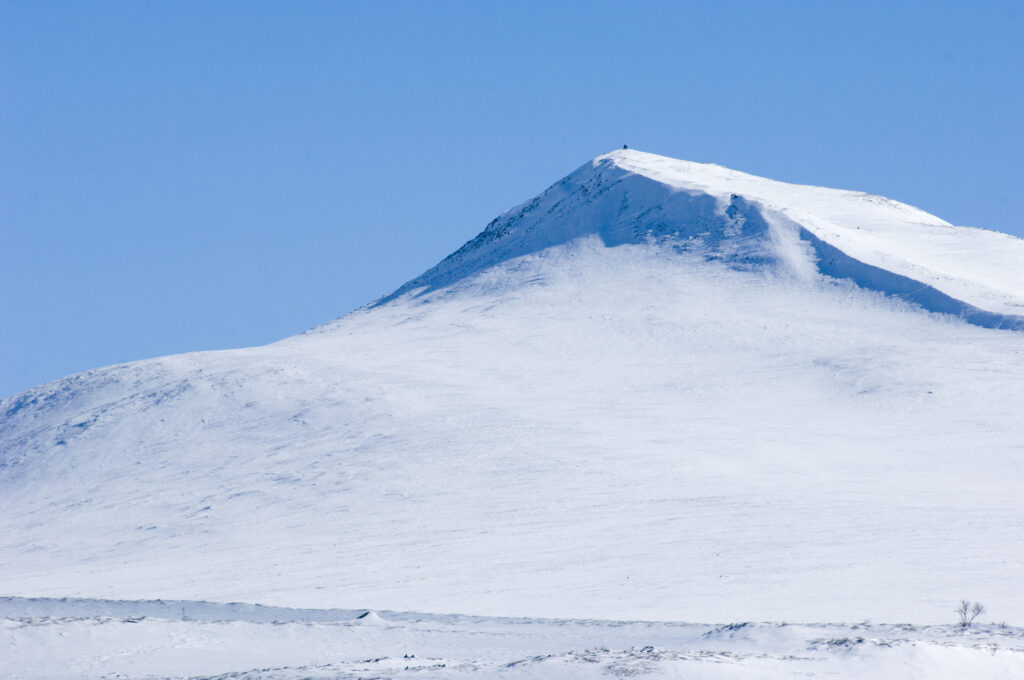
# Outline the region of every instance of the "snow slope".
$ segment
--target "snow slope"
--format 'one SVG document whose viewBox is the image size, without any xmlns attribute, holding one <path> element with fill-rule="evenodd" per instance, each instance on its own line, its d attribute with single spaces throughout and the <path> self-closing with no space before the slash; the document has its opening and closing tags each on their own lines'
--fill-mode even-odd
<svg viewBox="0 0 1024 680">
<path fill-rule="evenodd" d="M 781 183 L 712 165 L 682 161 L 633 150 L 620 150 L 596 158 L 538 196 L 495 219 L 482 233 L 435 267 L 382 300 L 387 302 L 409 291 L 440 288 L 507 260 L 590 235 L 599 235 L 606 246 L 671 239 L 676 248 L 698 251 L 710 257 L 744 265 L 771 264 L 802 278 L 824 275 L 851 279 L 863 287 L 900 296 L 933 311 L 956 314 L 982 326 L 1024 328 L 1024 241 L 1000 232 L 954 226 L 909 205 L 863 193 Z"/>
<path fill-rule="evenodd" d="M 1022 241 L 991 232 L 953 227 L 908 206 L 861 194 L 779 184 L 726 170 L 631 152 L 602 155 L 527 204 L 500 217 L 468 245 L 388 298 L 310 332 L 265 347 L 167 357 L 88 371 L 0 401 L 0 590 L 6 595 L 259 602 L 290 607 L 343 607 L 490 615 L 681 621 L 903 621 L 947 624 L 960 597 L 983 601 L 995 620 L 1024 621 L 1024 506 L 1019 495 L 1024 472 L 1024 335 L 991 327 L 1019 327 Z"/>
</svg>

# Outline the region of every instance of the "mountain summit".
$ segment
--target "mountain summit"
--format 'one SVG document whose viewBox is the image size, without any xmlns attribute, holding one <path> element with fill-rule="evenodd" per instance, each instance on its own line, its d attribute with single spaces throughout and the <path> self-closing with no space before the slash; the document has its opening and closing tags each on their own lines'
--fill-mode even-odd
<svg viewBox="0 0 1024 680">
<path fill-rule="evenodd" d="M 948 622 L 962 596 L 988 603 L 1001 619 L 1023 619 L 1020 406 L 1024 401 L 1024 335 L 1005 329 L 1021 327 L 1023 244 L 1008 235 L 951 225 L 912 207 L 867 194 L 778 183 L 718 167 L 625 150 L 597 157 L 535 198 L 501 215 L 452 256 L 379 301 L 319 328 L 263 347 L 172 356 L 97 369 L 36 387 L 0 402 L 0 595 L 254 602 L 293 607 L 331 607 L 512 616 L 711 621 L 767 620 Z"/>
<path fill-rule="evenodd" d="M 589 236 L 598 237 L 605 246 L 659 242 L 742 267 L 765 267 L 804 278 L 820 275 L 851 280 L 865 288 L 901 297 L 932 311 L 954 314 L 980 326 L 1024 328 L 1024 241 L 998 232 L 953 226 L 932 215 L 902 203 L 864 193 L 788 184 L 753 176 L 716 165 L 694 163 L 623 148 L 597 157 L 537 196 L 499 216 L 471 241 L 433 268 L 379 301 L 384 303 L 409 292 L 437 290 L 506 261 Z"/>
</svg>

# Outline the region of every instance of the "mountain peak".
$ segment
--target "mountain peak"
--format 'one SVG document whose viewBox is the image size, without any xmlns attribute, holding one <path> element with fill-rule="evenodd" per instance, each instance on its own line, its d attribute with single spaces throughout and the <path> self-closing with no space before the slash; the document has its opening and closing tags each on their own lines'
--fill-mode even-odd
<svg viewBox="0 0 1024 680">
<path fill-rule="evenodd" d="M 985 327 L 1024 328 L 1024 241 L 996 232 L 952 225 L 913 206 L 872 194 L 781 182 L 740 172 L 715 164 L 680 160 L 632 149 L 618 149 L 594 158 L 538 195 L 495 218 L 483 231 L 435 266 L 373 305 L 377 306 L 407 295 L 420 295 L 461 282 L 502 263 L 582 239 L 598 239 L 603 246 L 656 245 L 671 251 L 691 251 L 742 269 L 768 269 L 807 280 L 824 277 L 850 280 L 862 287 L 900 297 L 931 311 L 954 314 Z"/>
<path fill-rule="evenodd" d="M 596 166 L 602 163 L 611 163 L 626 169 L 634 170 L 658 164 L 671 164 L 681 167 L 689 167 L 698 168 L 702 166 L 728 169 L 713 163 L 705 163 L 674 158 L 632 148 L 621 148 L 599 155 L 590 162 Z"/>
</svg>

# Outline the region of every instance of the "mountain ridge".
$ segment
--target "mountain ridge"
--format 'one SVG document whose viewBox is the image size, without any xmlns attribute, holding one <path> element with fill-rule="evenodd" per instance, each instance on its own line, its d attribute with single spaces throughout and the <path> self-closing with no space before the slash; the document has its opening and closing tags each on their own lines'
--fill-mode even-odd
<svg viewBox="0 0 1024 680">
<path fill-rule="evenodd" d="M 676 248 L 701 252 L 709 258 L 726 260 L 738 266 L 773 266 L 804 278 L 820 275 L 852 280 L 862 287 L 907 299 L 930 311 L 951 314 L 985 327 L 1024 329 L 1024 241 L 1001 233 L 950 224 L 913 206 L 862 192 L 789 184 L 738 172 L 718 165 L 693 163 L 633 150 L 619 150 L 598 156 L 535 197 L 496 217 L 483 231 L 432 268 L 370 305 L 375 307 L 417 290 L 422 292 L 448 286 L 502 262 L 589 235 L 597 235 L 606 246 L 672 239 Z M 986 259 L 973 270 L 967 270 L 944 249 L 984 253 Z M 937 248 L 930 240 L 948 241 Z"/>
</svg>

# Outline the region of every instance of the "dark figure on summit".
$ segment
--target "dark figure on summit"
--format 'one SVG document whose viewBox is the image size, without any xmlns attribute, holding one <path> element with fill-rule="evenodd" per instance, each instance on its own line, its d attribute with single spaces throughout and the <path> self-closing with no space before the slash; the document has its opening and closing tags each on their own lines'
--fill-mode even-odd
<svg viewBox="0 0 1024 680">
<path fill-rule="evenodd" d="M 628 149 L 628 145 L 624 144 L 622 148 L 624 149 Z"/>
</svg>

